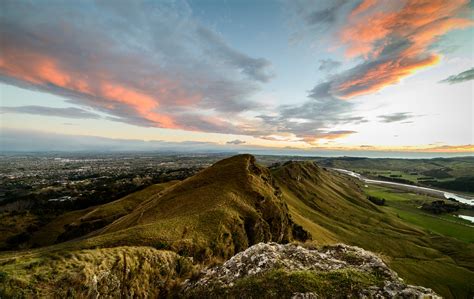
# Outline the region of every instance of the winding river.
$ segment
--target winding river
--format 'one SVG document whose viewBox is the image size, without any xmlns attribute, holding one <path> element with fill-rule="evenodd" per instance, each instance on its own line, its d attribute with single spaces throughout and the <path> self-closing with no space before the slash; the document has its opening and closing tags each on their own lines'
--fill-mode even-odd
<svg viewBox="0 0 474 299">
<path fill-rule="evenodd" d="M 469 205 L 474 205 L 474 199 L 466 196 L 457 194 L 450 192 L 445 191 L 431 188 L 412 185 L 394 182 L 378 180 L 369 179 L 364 177 L 360 174 L 355 172 L 343 169 L 333 168 L 332 169 L 356 178 L 366 183 L 389 186 L 394 187 L 399 187 L 408 190 L 429 195 L 443 197 L 447 199 L 453 199 L 459 202 Z M 474 223 L 474 217 L 470 216 L 462 215 L 458 215 L 458 217 L 468 220 Z"/>
</svg>

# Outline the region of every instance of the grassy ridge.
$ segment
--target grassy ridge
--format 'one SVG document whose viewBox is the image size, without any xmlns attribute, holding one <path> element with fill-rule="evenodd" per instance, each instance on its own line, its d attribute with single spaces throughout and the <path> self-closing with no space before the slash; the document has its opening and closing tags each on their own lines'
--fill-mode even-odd
<svg viewBox="0 0 474 299">
<path fill-rule="evenodd" d="M 353 245 L 382 254 L 391 267 L 410 283 L 423 285 L 432 288 L 444 296 L 450 298 L 459 298 L 468 297 L 474 293 L 474 286 L 468 282 L 474 280 L 474 245 L 442 235 L 432 235 L 423 228 L 412 224 L 398 217 L 383 207 L 375 206 L 369 201 L 361 188 L 356 181 L 342 175 L 322 169 L 309 162 L 304 163 L 290 163 L 273 170 L 274 175 L 283 192 L 283 196 L 288 203 L 294 219 L 307 230 L 313 233 L 313 239 L 319 242 L 342 242 Z M 424 264 L 423 271 L 413 271 L 418 262 Z M 445 276 L 449 272 L 449 279 Z M 330 231 L 330 235 L 325 234 Z"/>
<path fill-rule="evenodd" d="M 186 255 L 192 255 L 199 260 L 203 260 L 218 256 L 226 259 L 253 244 L 263 241 L 287 242 L 293 239 L 293 224 L 288 214 L 288 208 L 278 195 L 271 174 L 267 169 L 256 164 L 253 156 L 241 155 L 223 160 L 204 170 L 196 175 L 166 189 L 161 196 L 149 199 L 130 213 L 89 236 L 86 246 L 114 246 L 118 244 L 128 244 L 143 245 L 171 249 Z"/>
</svg>

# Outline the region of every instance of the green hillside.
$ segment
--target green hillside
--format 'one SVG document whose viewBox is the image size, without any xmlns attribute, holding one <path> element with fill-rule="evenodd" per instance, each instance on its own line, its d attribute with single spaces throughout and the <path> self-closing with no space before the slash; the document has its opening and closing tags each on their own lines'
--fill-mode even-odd
<svg viewBox="0 0 474 299">
<path fill-rule="evenodd" d="M 130 213 L 145 200 L 151 197 L 159 196 L 163 190 L 177 183 L 177 181 L 173 181 L 165 183 L 156 184 L 112 202 L 98 206 L 94 206 L 86 209 L 66 213 L 55 219 L 33 234 L 30 242 L 34 247 L 50 245 L 63 241 L 79 237 L 103 227 L 111 223 L 121 217 Z"/>
<path fill-rule="evenodd" d="M 172 186 L 163 191 L 162 195 L 151 197 L 130 213 L 107 226 L 91 234 L 83 243 L 87 247 L 95 246 L 138 245 L 152 246 L 156 248 L 171 249 L 179 253 L 193 256 L 199 260 L 206 260 L 212 257 L 228 258 L 252 244 L 265 241 L 288 242 L 294 239 L 305 239 L 304 232 L 300 232 L 290 219 L 286 204 L 280 197 L 270 173 L 267 169 L 256 164 L 254 156 L 241 155 L 223 160 L 206 169 L 194 176 Z"/>
<path fill-rule="evenodd" d="M 91 296 L 98 292 L 102 295 L 115 297 L 125 294 L 135 294 L 140 297 L 147 293 L 155 295 L 171 294 L 181 281 L 196 276 L 200 268 L 222 262 L 253 244 L 272 241 L 282 243 L 307 240 L 317 245 L 344 243 L 361 247 L 379 254 L 407 282 L 432 288 L 445 297 L 465 298 L 474 294 L 474 245 L 457 239 L 430 232 L 412 222 L 399 218 L 392 208 L 376 206 L 368 200 L 367 196 L 355 180 L 320 167 L 311 162 L 291 162 L 269 169 L 258 165 L 252 155 L 240 155 L 223 160 L 183 181 L 155 185 L 110 203 L 62 215 L 52 221 L 35 234 L 32 239 L 39 248 L 0 253 L 0 293 L 7 297 L 13 294 L 44 297 Z"/>
<path fill-rule="evenodd" d="M 382 207 L 372 204 L 355 181 L 343 175 L 321 168 L 310 162 L 291 162 L 272 170 L 274 176 L 283 193 L 283 197 L 288 204 L 292 215 L 296 222 L 312 233 L 315 242 L 328 243 L 341 242 L 357 246 L 381 254 L 389 265 L 410 283 L 423 285 L 431 288 L 446 297 L 462 298 L 474 294 L 474 285 L 470 282 L 474 281 L 474 245 L 445 236 L 426 232 L 423 228 L 404 221 Z"/>
</svg>

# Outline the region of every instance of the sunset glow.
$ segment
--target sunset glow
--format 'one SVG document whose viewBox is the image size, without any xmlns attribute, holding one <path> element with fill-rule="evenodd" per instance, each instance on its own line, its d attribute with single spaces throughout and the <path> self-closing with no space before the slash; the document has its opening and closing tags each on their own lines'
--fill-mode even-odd
<svg viewBox="0 0 474 299">
<path fill-rule="evenodd" d="M 410 0 L 316 1 L 297 0 L 270 3 L 266 9 L 272 12 L 264 16 L 261 5 L 251 8 L 237 2 L 219 6 L 190 1 L 152 2 L 123 2 L 115 7 L 89 2 L 49 5 L 20 1 L 4 1 L 1 31 L 3 41 L 0 54 L 2 129 L 32 131 L 122 139 L 207 142 L 240 148 L 251 147 L 314 149 L 321 148 L 363 150 L 400 150 L 440 152 L 473 152 L 473 106 L 472 81 L 464 80 L 449 85 L 442 81 L 472 68 L 473 33 L 472 6 L 469 0 Z M 208 20 L 221 16 L 214 24 Z"/>
</svg>

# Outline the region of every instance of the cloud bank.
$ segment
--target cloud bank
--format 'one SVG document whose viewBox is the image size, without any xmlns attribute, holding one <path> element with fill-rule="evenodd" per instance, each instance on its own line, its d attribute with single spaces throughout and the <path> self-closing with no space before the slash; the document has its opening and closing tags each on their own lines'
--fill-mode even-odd
<svg viewBox="0 0 474 299">
<path fill-rule="evenodd" d="M 240 116 L 243 112 L 259 110 L 261 104 L 248 100 L 267 82 L 274 77 L 271 62 L 262 57 L 251 57 L 228 44 L 221 35 L 200 23 L 194 18 L 193 13 L 185 1 L 160 2 L 144 1 L 130 2 L 126 1 L 104 2 L 87 1 L 66 3 L 61 1 L 46 7 L 40 3 L 21 2 L 8 0 L 4 4 L 5 17 L 1 21 L 0 28 L 4 42 L 0 66 L 0 80 L 8 84 L 55 94 L 65 97 L 71 103 L 109 115 L 108 119 L 139 126 L 178 129 L 194 131 L 247 135 L 279 140 L 285 138 L 297 141 L 315 142 L 320 139 L 333 139 L 346 136 L 354 131 L 328 129 L 334 125 L 351 123 L 355 119 L 349 116 L 352 105 L 337 100 L 327 93 L 316 97 L 315 91 L 309 96 L 315 100 L 302 106 L 281 106 L 273 113 L 251 118 Z M 95 113 L 78 108 L 59 109 L 35 106 L 5 108 L 7 112 L 69 117 L 74 118 L 95 118 Z M 325 60 L 321 62 L 321 69 L 336 69 L 341 62 Z"/>
<path fill-rule="evenodd" d="M 0 132 L 0 152 L 5 155 L 21 152 L 92 152 L 159 152 L 163 153 L 178 152 L 188 153 L 192 152 L 213 153 L 228 153 L 233 156 L 236 152 L 236 147 L 223 145 L 211 142 L 198 142 L 194 141 L 170 142 L 157 140 L 151 141 L 128 139 L 116 139 L 93 136 L 69 135 L 27 130 L 3 129 Z M 401 147 L 397 149 L 363 145 L 349 149 L 345 148 L 323 147 L 306 149 L 284 148 L 279 149 L 246 145 L 241 145 L 237 151 L 255 154 L 325 156 L 332 157 L 336 156 L 373 157 L 416 158 L 440 156 L 450 156 L 446 153 L 461 156 L 474 152 L 474 145 L 460 145 L 450 146 L 444 145 L 413 148 L 414 147 Z"/>
<path fill-rule="evenodd" d="M 237 139 L 235 140 L 234 140 L 226 142 L 226 144 L 237 145 L 244 144 L 247 142 Z"/>
<path fill-rule="evenodd" d="M 473 80 L 474 78 L 474 68 L 472 68 L 470 69 L 455 75 L 452 75 L 445 79 L 440 82 L 442 83 L 447 83 L 452 84 L 461 83 L 467 81 Z"/>
<path fill-rule="evenodd" d="M 397 112 L 399 113 L 395 113 L 386 115 L 381 115 L 377 117 L 384 123 L 392 123 L 397 122 L 406 121 L 414 117 L 411 113 L 407 112 Z"/>
<path fill-rule="evenodd" d="M 323 71 L 331 73 L 338 69 L 342 64 L 341 62 L 331 59 L 323 59 L 319 61 L 320 64 L 318 68 L 319 71 Z"/>
<path fill-rule="evenodd" d="M 322 139 L 329 140 L 345 137 L 358 132 L 351 130 L 329 130 L 335 127 L 347 127 L 366 122 L 365 117 L 354 114 L 354 104 L 350 100 L 356 97 L 375 93 L 384 88 L 395 84 L 404 78 L 424 68 L 437 64 L 441 58 L 431 47 L 439 37 L 452 30 L 473 26 L 469 16 L 462 16 L 469 4 L 469 0 L 455 0 L 451 1 L 437 0 L 430 1 L 422 0 L 414 0 L 392 1 L 388 0 L 332 1 L 293 0 L 286 2 L 295 17 L 300 21 L 302 31 L 317 43 L 325 43 L 323 37 L 333 36 L 335 46 L 330 46 L 328 50 L 333 51 L 338 47 L 344 50 L 345 59 L 356 63 L 351 67 L 335 72 L 341 65 L 338 61 L 331 59 L 323 59 L 319 61 L 319 70 L 331 74 L 326 80 L 318 83 L 308 92 L 308 100 L 301 105 L 281 106 L 277 115 L 266 115 L 258 116 L 269 126 L 276 128 L 278 132 L 289 135 L 293 134 L 297 139 L 312 144 Z M 379 117 L 385 123 L 406 121 L 414 116 L 404 112 Z M 281 135 L 276 137 L 266 136 L 275 140 L 281 139 Z"/>
<path fill-rule="evenodd" d="M 273 76 L 270 62 L 263 58 L 251 57 L 233 48 L 217 33 L 205 27 L 193 18 L 192 12 L 186 2 L 120 1 L 107 2 L 83 1 L 45 3 L 7 0 L 2 3 L 2 18 L 0 22 L 2 41 L 2 54 L 0 60 L 0 80 L 5 83 L 64 96 L 73 103 L 106 113 L 121 121 L 134 125 L 211 132 L 235 132 L 237 124 L 228 120 L 227 114 L 243 112 L 259 105 L 247 99 L 259 90 L 261 82 L 268 82 Z M 24 107 L 17 111 L 30 111 L 42 109 L 41 113 L 50 113 L 41 108 Z"/>
<path fill-rule="evenodd" d="M 431 47 L 441 36 L 452 30 L 464 28 L 474 25 L 468 15 L 464 17 L 465 12 L 469 10 L 470 0 L 454 0 L 450 1 L 438 0 L 405 0 L 401 1 L 379 0 L 365 0 L 356 2 L 348 1 L 327 1 L 316 5 L 310 1 L 302 0 L 294 4 L 307 29 L 318 37 L 323 27 L 332 32 L 336 38 L 333 42 L 338 45 L 342 45 L 347 59 L 357 59 L 362 61 L 354 67 L 336 74 L 328 83 L 330 94 L 340 99 L 350 99 L 357 96 L 371 94 L 396 83 L 421 69 L 437 64 L 441 58 Z M 302 7 L 314 7 L 314 9 L 302 9 Z"/>
<path fill-rule="evenodd" d="M 68 118 L 79 119 L 98 119 L 102 117 L 95 113 L 82 109 L 73 107 L 63 108 L 55 108 L 43 106 L 28 105 L 30 106 L 8 107 L 0 107 L 0 113 L 12 113 L 27 114 L 48 116 L 52 116 Z"/>
</svg>

